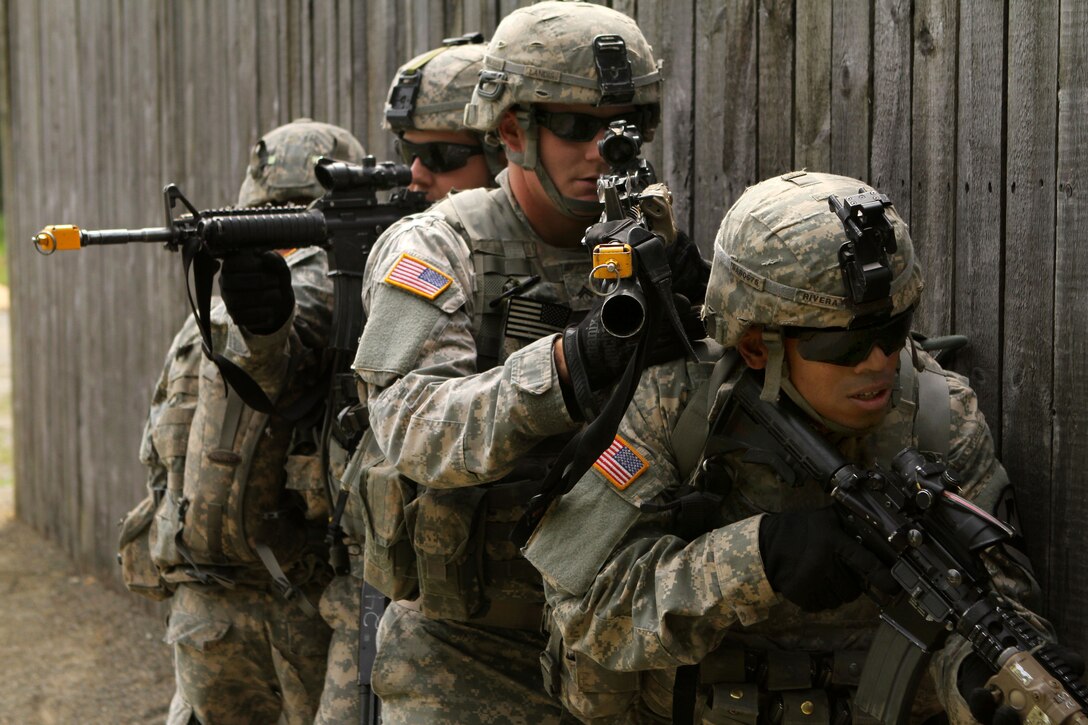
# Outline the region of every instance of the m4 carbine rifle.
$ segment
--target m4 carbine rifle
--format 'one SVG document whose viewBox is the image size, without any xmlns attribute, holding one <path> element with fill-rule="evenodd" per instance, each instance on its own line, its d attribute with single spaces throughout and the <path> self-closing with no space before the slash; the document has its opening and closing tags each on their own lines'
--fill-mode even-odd
<svg viewBox="0 0 1088 725">
<path fill-rule="evenodd" d="M 896 725 L 907 722 L 913 693 L 929 654 L 953 632 L 959 633 L 994 674 L 986 684 L 998 703 L 1011 707 L 1024 723 L 1088 725 L 1088 691 L 1040 633 L 989 586 L 989 576 L 979 554 L 1013 537 L 1013 529 L 960 496 L 956 475 L 937 457 L 907 447 L 893 459 L 890 470 L 868 470 L 845 459 L 810 426 L 802 412 L 787 399 L 774 404 L 760 400 L 760 386 L 749 371 L 740 377 L 731 400 L 785 449 L 792 462 L 823 485 L 839 509 L 845 527 L 886 563 L 903 592 L 881 608 L 881 623 L 871 648 L 854 703 L 866 721 Z"/>
<path fill-rule="evenodd" d="M 212 350 L 209 313 L 212 281 L 220 259 L 232 254 L 312 246 L 324 247 L 328 254 L 329 276 L 334 280 L 334 311 L 329 355 L 343 358 L 353 352 L 364 324 L 361 302 L 362 273 L 374 243 L 383 230 L 402 217 L 427 208 L 422 192 L 395 191 L 387 201 L 379 201 L 377 192 L 406 186 L 412 181 L 410 168 L 388 162 L 378 163 L 370 155 L 361 166 L 322 158 L 315 166 L 316 177 L 327 193 L 306 207 L 290 205 L 253 208 L 197 210 L 173 183 L 163 189 L 166 225 L 153 228 L 88 231 L 72 225 L 48 225 L 32 239 L 42 254 L 91 246 L 136 243 L 163 243 L 168 250 L 181 252 L 186 276 L 192 267 L 195 291 L 187 288 L 190 305 L 200 327 L 205 353 L 216 362 L 229 385 L 234 388 L 248 405 L 261 412 L 273 412 L 274 407 L 261 388 L 231 362 Z M 344 359 L 332 366 L 340 387 L 354 388 Z M 174 215 L 179 203 L 186 213 Z"/>
</svg>

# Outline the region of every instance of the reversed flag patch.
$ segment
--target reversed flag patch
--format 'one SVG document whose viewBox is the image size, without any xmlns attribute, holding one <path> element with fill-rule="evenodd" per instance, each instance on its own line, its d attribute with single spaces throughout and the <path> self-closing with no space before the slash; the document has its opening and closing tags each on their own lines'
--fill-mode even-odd
<svg viewBox="0 0 1088 725">
<path fill-rule="evenodd" d="M 505 336 L 525 340 L 535 340 L 562 331 L 566 328 L 571 312 L 569 307 L 522 297 L 510 297 L 508 306 Z"/>
<path fill-rule="evenodd" d="M 617 435 L 607 450 L 596 460 L 593 467 L 599 471 L 619 490 L 624 490 L 637 478 L 649 468 L 649 463 L 635 450 Z"/>
<path fill-rule="evenodd" d="M 432 300 L 444 291 L 452 282 L 452 278 L 428 264 L 403 252 L 397 260 L 387 275 L 384 281 L 392 285 Z"/>
</svg>

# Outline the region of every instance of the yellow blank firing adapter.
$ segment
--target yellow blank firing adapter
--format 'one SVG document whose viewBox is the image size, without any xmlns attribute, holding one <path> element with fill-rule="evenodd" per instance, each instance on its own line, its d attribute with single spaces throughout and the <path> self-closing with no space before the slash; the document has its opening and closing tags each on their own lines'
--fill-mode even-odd
<svg viewBox="0 0 1088 725">
<path fill-rule="evenodd" d="M 593 263 L 592 278 L 600 280 L 615 280 L 629 278 L 634 275 L 634 267 L 632 249 L 629 244 L 621 243 L 609 243 L 596 246 L 593 251 Z"/>
<path fill-rule="evenodd" d="M 62 251 L 77 250 L 82 247 L 80 229 L 73 225 L 48 225 L 32 239 L 38 251 L 46 256 L 58 250 Z"/>
</svg>

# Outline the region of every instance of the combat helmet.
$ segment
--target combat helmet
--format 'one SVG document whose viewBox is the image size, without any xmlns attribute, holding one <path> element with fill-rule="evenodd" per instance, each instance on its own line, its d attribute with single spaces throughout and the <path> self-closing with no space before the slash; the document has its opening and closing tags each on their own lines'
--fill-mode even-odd
<svg viewBox="0 0 1088 725">
<path fill-rule="evenodd" d="M 365 154 L 362 144 L 348 131 L 340 127 L 306 118 L 301 118 L 267 132 L 252 148 L 248 167 L 239 194 L 237 205 L 243 207 L 310 201 L 323 195 L 325 191 L 317 181 L 313 169 L 318 158 L 325 157 L 357 164 L 361 162 Z"/>
<path fill-rule="evenodd" d="M 463 119 L 465 106 L 471 98 L 482 64 L 486 48 L 483 34 L 476 32 L 443 40 L 442 46 L 415 57 L 399 68 L 391 85 L 384 110 L 383 128 L 399 134 L 409 130 L 432 131 L 468 132 L 477 137 L 482 147 L 491 175 L 497 174 L 503 166 L 500 147 L 497 140 L 485 138 L 485 134 L 465 127 Z"/>
<path fill-rule="evenodd" d="M 772 178 L 749 188 L 726 214 L 715 239 L 713 263 L 703 312 L 709 334 L 726 347 L 736 346 L 748 326 L 761 325 L 770 354 L 763 397 L 772 399 L 779 391 L 783 354 L 780 333 L 784 327 L 846 328 L 863 326 L 900 313 L 917 304 L 923 287 L 921 269 L 916 260 L 908 228 L 887 197 L 856 179 L 829 174 L 799 171 Z M 860 228 L 873 227 L 865 243 L 851 243 L 844 222 L 848 220 Z M 846 210 L 841 217 L 828 202 L 833 198 Z"/>
<path fill-rule="evenodd" d="M 535 103 L 584 104 L 599 106 L 634 104 L 639 110 L 639 129 L 644 139 L 651 140 L 659 121 L 662 86 L 661 66 L 654 57 L 652 48 L 635 22 L 622 13 L 600 5 L 583 2 L 560 2 L 551 0 L 515 10 L 500 22 L 484 56 L 483 67 L 470 102 L 464 109 L 464 125 L 477 131 L 495 133 L 506 110 L 515 109 L 519 123 L 526 133 L 527 143 L 523 152 L 506 151 L 509 158 L 522 167 L 535 172 L 552 201 L 568 216 L 583 217 L 599 213 L 599 204 L 562 197 L 539 161 L 537 150 L 538 128 L 530 108 Z"/>
</svg>

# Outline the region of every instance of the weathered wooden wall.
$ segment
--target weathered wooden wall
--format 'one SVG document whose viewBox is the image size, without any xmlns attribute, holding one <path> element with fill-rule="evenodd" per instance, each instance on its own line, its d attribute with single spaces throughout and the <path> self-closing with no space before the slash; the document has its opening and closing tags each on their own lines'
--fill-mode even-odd
<svg viewBox="0 0 1088 725">
<path fill-rule="evenodd" d="M 1004 460 L 1019 489 L 1024 527 L 1047 594 L 1047 609 L 1068 641 L 1088 650 L 1088 495 L 1088 268 L 1088 4 L 1075 0 L 614 0 L 611 4 L 637 18 L 667 66 L 664 124 L 650 155 L 676 193 L 680 217 L 707 247 L 724 211 L 749 183 L 799 166 L 860 176 L 887 191 L 912 226 L 928 287 L 918 326 L 928 333 L 960 332 L 973 342 L 958 364 L 974 383 Z M 389 157 L 392 138 L 380 129 L 380 109 L 392 72 L 400 62 L 450 36 L 478 28 L 488 34 L 517 1 L 486 0 L 5 0 L 0 16 L 3 176 L 12 272 L 18 515 L 64 545 L 88 570 L 112 577 L 115 522 L 140 496 L 144 478 L 135 454 L 148 397 L 168 340 L 185 313 L 179 260 L 156 248 L 98 249 L 43 258 L 31 252 L 30 234 L 45 223 L 73 222 L 89 228 L 161 224 L 161 186 L 176 180 L 199 207 L 232 202 L 253 140 L 267 129 L 303 114 L 350 127 L 379 157 Z"/>
</svg>

